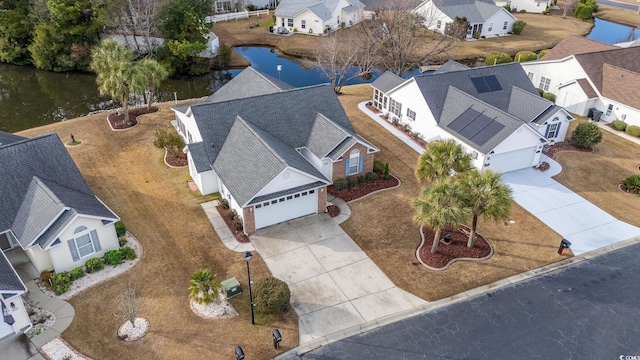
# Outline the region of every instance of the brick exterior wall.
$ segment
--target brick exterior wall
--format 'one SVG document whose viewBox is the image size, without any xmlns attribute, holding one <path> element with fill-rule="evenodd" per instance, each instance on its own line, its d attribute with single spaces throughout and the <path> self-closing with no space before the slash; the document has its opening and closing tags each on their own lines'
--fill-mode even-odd
<svg viewBox="0 0 640 360">
<path fill-rule="evenodd" d="M 345 159 L 349 158 L 350 153 L 354 149 L 359 149 L 360 155 L 364 155 L 364 160 L 363 169 L 362 173 L 354 174 L 357 175 L 363 175 L 369 172 L 373 171 L 374 157 L 375 153 L 367 154 L 367 148 L 361 144 L 356 143 L 344 153 L 342 160 L 333 163 L 332 180 L 333 181 L 340 178 L 345 178 Z"/>
<path fill-rule="evenodd" d="M 254 210 L 253 206 L 251 206 L 243 208 L 244 234 L 251 234 L 255 232 L 256 231 L 255 226 L 255 221 Z"/>
<path fill-rule="evenodd" d="M 327 192 L 326 187 L 322 187 L 317 190 L 318 200 L 318 206 L 317 211 L 318 213 L 322 213 L 326 212 L 327 202 Z"/>
</svg>

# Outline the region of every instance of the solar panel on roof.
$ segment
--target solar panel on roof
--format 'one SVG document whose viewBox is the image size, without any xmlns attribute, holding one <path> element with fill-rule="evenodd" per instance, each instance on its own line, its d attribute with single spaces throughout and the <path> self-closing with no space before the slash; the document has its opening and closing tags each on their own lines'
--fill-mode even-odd
<svg viewBox="0 0 640 360">
<path fill-rule="evenodd" d="M 470 78 L 472 82 L 478 93 L 482 93 L 489 92 L 490 90 L 487 84 L 481 75 L 480 77 Z"/>
<path fill-rule="evenodd" d="M 481 114 L 474 109 L 469 108 L 457 118 L 448 125 L 449 128 L 457 132 L 459 132 L 466 127 L 476 118 Z"/>
<path fill-rule="evenodd" d="M 493 121 L 487 126 L 471 140 L 475 143 L 480 146 L 484 145 L 485 143 L 502 130 L 505 126 L 497 121 Z"/>
<path fill-rule="evenodd" d="M 488 75 L 490 76 L 485 76 L 484 79 L 488 86 L 490 92 L 491 91 L 497 91 L 502 90 L 502 88 L 498 80 L 495 75 Z"/>
</svg>

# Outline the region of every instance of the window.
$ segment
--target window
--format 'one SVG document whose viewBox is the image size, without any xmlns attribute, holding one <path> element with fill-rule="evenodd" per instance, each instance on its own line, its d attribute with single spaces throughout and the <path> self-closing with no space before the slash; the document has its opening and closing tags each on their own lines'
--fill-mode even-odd
<svg viewBox="0 0 640 360">
<path fill-rule="evenodd" d="M 441 29 L 442 22 L 440 21 L 442 20 L 437 20 L 437 29 Z"/>
<path fill-rule="evenodd" d="M 337 18 L 336 24 L 340 24 L 340 18 L 338 15 Z"/>
<path fill-rule="evenodd" d="M 377 89 L 374 89 L 374 107 L 375 107 L 380 110 L 384 109 L 386 106 L 386 96 L 384 96 L 383 92 Z"/>
<path fill-rule="evenodd" d="M 301 20 L 301 27 L 302 29 L 306 29 L 306 20 Z"/>
<path fill-rule="evenodd" d="M 294 197 L 291 195 L 286 197 L 287 200 L 290 200 Z"/>
<path fill-rule="evenodd" d="M 505 21 L 503 24 L 503 30 L 507 30 L 508 26 L 508 21 Z"/>
<path fill-rule="evenodd" d="M 415 121 L 416 115 L 416 113 L 410 109 L 408 107 L 407 110 L 407 114 L 406 114 L 409 119 Z"/>
<path fill-rule="evenodd" d="M 101 247 L 98 239 L 97 232 L 94 230 L 89 231 L 86 226 L 80 226 L 74 230 L 74 235 L 73 239 L 69 240 L 68 244 L 72 255 L 73 261 L 77 261 L 92 254 L 101 250 Z"/>
<path fill-rule="evenodd" d="M 475 160 L 476 159 L 478 159 L 478 152 L 476 151 L 472 151 L 471 156 L 471 158 Z"/>
<path fill-rule="evenodd" d="M 543 76 L 540 81 L 539 88 L 545 91 L 545 92 L 549 90 L 550 80 L 550 79 Z"/>
<path fill-rule="evenodd" d="M 275 204 L 279 201 L 276 200 L 273 200 L 272 199 L 271 204 Z"/>
<path fill-rule="evenodd" d="M 281 198 L 277 200 L 280 202 L 284 202 L 285 200 L 285 198 Z"/>
<path fill-rule="evenodd" d="M 309 193 L 306 192 L 303 192 L 302 191 L 301 196 L 305 196 Z"/>
<path fill-rule="evenodd" d="M 527 74 L 530 80 L 533 80 L 534 74 L 532 72 L 528 72 L 528 74 Z"/>
<path fill-rule="evenodd" d="M 488 31 L 491 32 L 493 27 L 493 23 L 489 23 L 488 27 Z"/>
<path fill-rule="evenodd" d="M 311 190 L 310 189 L 309 194 L 311 194 L 315 193 L 315 190 Z"/>
<path fill-rule="evenodd" d="M 349 169 L 348 174 L 351 175 L 358 173 L 360 158 L 359 150 L 355 149 L 351 152 L 349 159 Z"/>
<path fill-rule="evenodd" d="M 397 116 L 399 118 L 401 118 L 401 107 L 402 107 L 401 103 L 398 102 L 393 99 L 391 99 L 390 104 L 390 109 L 389 107 L 390 112 Z"/>
<path fill-rule="evenodd" d="M 255 205 L 256 210 L 257 209 L 262 207 L 262 205 L 260 204 L 256 204 L 258 205 Z"/>
<path fill-rule="evenodd" d="M 547 138 L 554 138 L 558 135 L 559 125 L 561 123 L 553 123 L 549 125 L 547 132 Z"/>
<path fill-rule="evenodd" d="M 613 104 L 609 104 L 606 112 L 606 116 L 610 116 L 612 112 L 613 108 Z"/>
<path fill-rule="evenodd" d="M 288 27 L 293 27 L 294 25 L 294 19 L 290 18 L 288 20 L 287 18 L 287 23 Z"/>
</svg>

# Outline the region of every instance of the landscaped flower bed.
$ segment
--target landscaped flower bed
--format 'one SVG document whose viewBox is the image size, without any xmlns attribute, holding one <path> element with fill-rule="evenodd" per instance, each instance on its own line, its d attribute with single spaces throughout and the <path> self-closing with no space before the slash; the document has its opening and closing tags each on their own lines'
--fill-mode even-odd
<svg viewBox="0 0 640 360">
<path fill-rule="evenodd" d="M 229 208 L 225 208 L 220 205 L 216 207 L 218 211 L 230 230 L 233 234 L 237 241 L 242 243 L 246 243 L 250 242 L 249 237 L 244 233 L 242 229 L 237 230 L 231 215 L 233 211 Z"/>
<path fill-rule="evenodd" d="M 417 251 L 417 255 L 422 263 L 433 269 L 444 270 L 452 263 L 457 260 L 483 260 L 488 258 L 492 252 L 492 248 L 486 239 L 480 234 L 476 233 L 475 244 L 474 248 L 467 248 L 468 236 L 458 230 L 454 231 L 451 229 L 443 230 L 441 238 L 446 234 L 451 234 L 451 242 L 448 244 L 440 243 L 435 254 L 430 252 L 434 237 L 434 230 L 426 226 L 422 226 L 422 233 L 424 241 Z"/>
<path fill-rule="evenodd" d="M 117 112 L 109 114 L 107 118 L 110 124 L 112 129 L 117 130 L 122 130 L 136 126 L 138 123 L 137 117 L 142 115 L 159 111 L 158 107 L 152 107 L 150 110 L 145 107 L 129 110 L 129 123 L 125 123 L 125 114 Z"/>
<path fill-rule="evenodd" d="M 381 178 L 371 182 L 362 182 L 354 187 L 342 190 L 337 190 L 333 184 L 327 187 L 328 193 L 342 199 L 347 202 L 355 200 L 376 191 L 389 188 L 393 188 L 399 184 L 399 180 L 392 176 L 387 180 Z"/>
<path fill-rule="evenodd" d="M 544 154 L 553 159 L 554 159 L 557 154 L 563 152 L 593 152 L 593 148 L 581 148 L 572 144 L 569 142 L 557 142 L 550 146 L 548 150 Z"/>
</svg>

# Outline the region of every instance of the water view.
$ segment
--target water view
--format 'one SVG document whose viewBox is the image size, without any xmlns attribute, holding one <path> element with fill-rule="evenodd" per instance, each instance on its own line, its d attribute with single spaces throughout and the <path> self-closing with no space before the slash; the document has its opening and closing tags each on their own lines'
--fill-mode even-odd
<svg viewBox="0 0 640 360">
<path fill-rule="evenodd" d="M 640 30 L 636 28 L 611 22 L 597 18 L 594 18 L 594 27 L 587 37 L 589 39 L 611 44 L 615 44 L 634 41 L 640 37 Z"/>
</svg>

